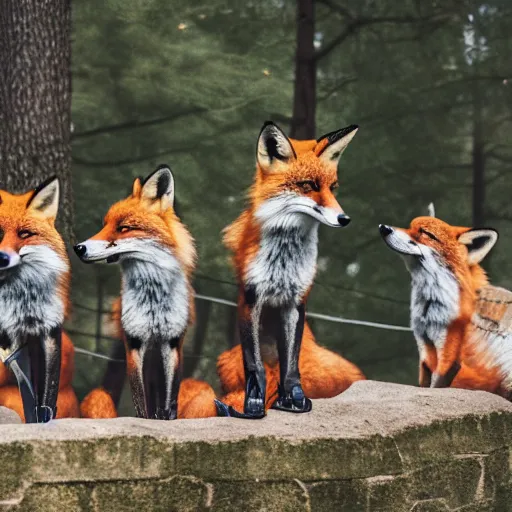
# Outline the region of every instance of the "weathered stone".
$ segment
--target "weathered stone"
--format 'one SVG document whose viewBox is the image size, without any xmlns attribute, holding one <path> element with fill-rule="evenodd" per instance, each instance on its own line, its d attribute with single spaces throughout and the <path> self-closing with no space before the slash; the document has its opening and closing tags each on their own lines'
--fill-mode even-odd
<svg viewBox="0 0 512 512">
<path fill-rule="evenodd" d="M 94 510 L 91 498 L 91 486 L 80 484 L 36 484 L 31 486 L 25 491 L 23 499 L 20 504 L 11 509 L 19 512 L 93 512 Z"/>
<path fill-rule="evenodd" d="M 12 410 L 2 406 L 0 406 L 0 424 L 20 424 L 22 423 L 21 419 L 18 415 L 17 413 Z"/>
<path fill-rule="evenodd" d="M 224 512 L 252 510 L 259 511 L 300 512 L 306 512 L 310 510 L 309 495 L 305 484 L 296 480 L 288 482 L 265 482 L 249 481 L 228 483 L 224 481 L 215 483 L 213 494 L 213 504 L 211 510 L 215 512 Z"/>
<path fill-rule="evenodd" d="M 92 500 L 96 511 L 107 512 L 143 512 L 147 511 L 158 512 L 192 512 L 205 509 L 210 506 L 211 496 L 211 488 L 198 479 L 191 477 L 174 477 L 164 480 L 139 480 L 132 482 L 123 482 L 101 483 L 95 486 L 92 496 Z"/>
<path fill-rule="evenodd" d="M 0 457 L 2 464 L 0 483 L 0 510 L 51 510 L 55 503 L 65 503 L 64 511 L 183 510 L 334 510 L 370 512 L 420 512 L 446 510 L 509 510 L 512 496 L 509 456 L 512 439 L 512 404 L 495 395 L 454 389 L 434 390 L 364 381 L 355 384 L 341 396 L 331 400 L 316 400 L 312 414 L 294 415 L 273 411 L 262 421 L 246 421 L 227 418 L 167 422 L 129 418 L 110 420 L 58 420 L 46 425 L 0 425 Z"/>
</svg>

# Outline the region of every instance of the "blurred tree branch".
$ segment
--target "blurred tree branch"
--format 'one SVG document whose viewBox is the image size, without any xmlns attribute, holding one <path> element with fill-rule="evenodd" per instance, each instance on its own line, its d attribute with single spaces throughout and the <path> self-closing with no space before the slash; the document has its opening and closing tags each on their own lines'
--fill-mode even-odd
<svg viewBox="0 0 512 512">
<path fill-rule="evenodd" d="M 116 124 L 103 126 L 89 130 L 86 130 L 72 135 L 72 140 L 81 139 L 93 136 L 116 132 L 131 129 L 157 125 L 176 120 L 182 117 L 185 117 L 190 115 L 194 115 L 206 112 L 208 109 L 201 107 L 193 107 L 170 115 L 148 120 L 141 121 L 139 120 L 134 120 Z"/>
</svg>

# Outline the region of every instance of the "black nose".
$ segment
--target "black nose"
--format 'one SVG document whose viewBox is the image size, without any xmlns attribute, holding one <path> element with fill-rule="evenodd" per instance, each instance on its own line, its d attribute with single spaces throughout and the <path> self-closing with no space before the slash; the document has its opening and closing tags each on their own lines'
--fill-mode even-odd
<svg viewBox="0 0 512 512">
<path fill-rule="evenodd" d="M 74 250 L 78 257 L 79 256 L 80 258 L 86 255 L 87 249 L 85 245 L 83 244 L 78 244 L 74 246 Z"/>
<path fill-rule="evenodd" d="M 379 225 L 379 230 L 381 234 L 383 237 L 387 237 L 389 235 L 393 232 L 393 229 L 389 226 L 382 224 Z"/>
<path fill-rule="evenodd" d="M 9 266 L 10 260 L 10 259 L 9 255 L 3 252 L 0 252 L 0 268 L 4 268 Z"/>
<path fill-rule="evenodd" d="M 350 217 L 345 214 L 339 214 L 337 218 L 339 224 L 344 227 L 348 225 L 350 223 L 351 219 Z"/>
</svg>

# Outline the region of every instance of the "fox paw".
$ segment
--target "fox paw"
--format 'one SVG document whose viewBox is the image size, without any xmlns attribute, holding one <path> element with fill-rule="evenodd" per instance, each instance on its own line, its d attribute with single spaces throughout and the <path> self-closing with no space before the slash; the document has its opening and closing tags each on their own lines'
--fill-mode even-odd
<svg viewBox="0 0 512 512">
<path fill-rule="evenodd" d="M 297 385 L 292 388 L 291 392 L 286 393 L 280 388 L 278 397 L 272 408 L 278 410 L 296 413 L 304 413 L 312 411 L 312 401 L 306 397 L 300 385 Z"/>
</svg>

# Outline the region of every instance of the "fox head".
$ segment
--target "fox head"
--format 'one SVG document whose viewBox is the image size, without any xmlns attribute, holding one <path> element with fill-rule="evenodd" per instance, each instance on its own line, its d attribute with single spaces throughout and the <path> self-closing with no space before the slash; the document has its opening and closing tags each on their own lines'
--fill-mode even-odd
<svg viewBox="0 0 512 512">
<path fill-rule="evenodd" d="M 174 196 L 174 180 L 170 167 L 161 165 L 145 179 L 136 178 L 133 183 L 132 192 L 129 197 L 113 205 L 106 214 L 103 228 L 94 236 L 73 248 L 82 261 L 89 263 L 106 261 L 108 263 L 122 262 L 132 260 L 151 262 L 164 265 L 170 250 L 174 251 L 186 268 L 193 266 L 195 252 L 191 238 L 173 210 Z"/>
<path fill-rule="evenodd" d="M 379 228 L 381 235 L 388 246 L 403 256 L 407 267 L 411 271 L 423 270 L 433 272 L 436 267 L 441 266 L 448 269 L 461 279 L 465 277 L 478 266 L 495 244 L 498 238 L 498 233 L 492 229 L 476 229 L 452 226 L 435 217 L 425 216 L 414 218 L 408 229 L 396 228 L 381 224 Z"/>
<path fill-rule="evenodd" d="M 18 271 L 27 270 L 33 270 L 35 278 L 44 270 L 60 273 L 68 272 L 69 268 L 65 245 L 55 226 L 55 220 L 58 212 L 59 198 L 59 181 L 55 176 L 44 182 L 35 189 L 24 194 L 16 195 L 0 190 L 0 279 L 15 275 Z"/>
<path fill-rule="evenodd" d="M 295 222 L 305 215 L 331 227 L 347 226 L 351 219 L 343 211 L 334 195 L 334 191 L 338 186 L 337 169 L 339 158 L 359 128 L 354 125 L 327 134 L 316 140 L 302 141 L 290 140 L 277 125 L 266 121 L 259 136 L 257 146 L 257 166 L 256 179 L 251 191 L 251 197 L 256 210 L 256 217 L 262 222 L 286 224 Z"/>
</svg>

